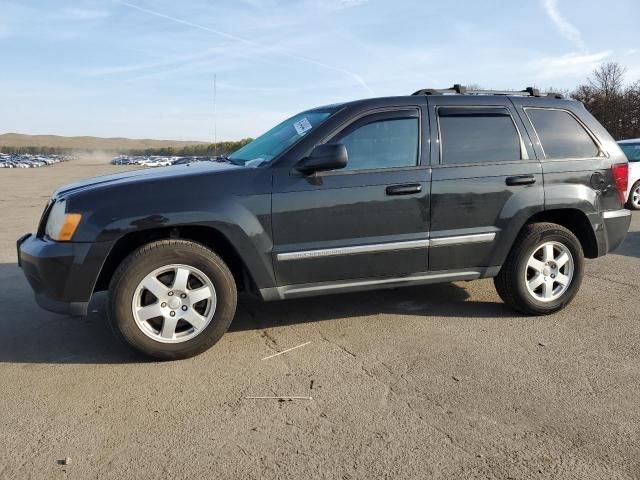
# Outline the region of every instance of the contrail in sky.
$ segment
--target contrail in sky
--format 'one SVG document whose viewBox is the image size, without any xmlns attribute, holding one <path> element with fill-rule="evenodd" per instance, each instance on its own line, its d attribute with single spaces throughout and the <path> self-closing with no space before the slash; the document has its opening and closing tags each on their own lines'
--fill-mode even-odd
<svg viewBox="0 0 640 480">
<path fill-rule="evenodd" d="M 123 0 L 113 0 L 114 2 L 136 10 L 194 28 L 226 38 L 230 40 L 236 41 L 255 48 L 264 49 L 264 46 L 256 42 L 231 34 L 186 20 L 172 16 L 136 5 Z M 346 75 L 354 80 L 373 95 L 373 91 L 360 75 L 338 67 L 295 54 L 278 47 L 275 47 L 278 53 L 289 58 L 303 62 Z"/>
<path fill-rule="evenodd" d="M 580 49 L 585 50 L 585 45 L 580 30 L 563 17 L 558 8 L 558 0 L 543 0 L 542 4 L 545 11 L 557 28 L 560 34 Z"/>
</svg>

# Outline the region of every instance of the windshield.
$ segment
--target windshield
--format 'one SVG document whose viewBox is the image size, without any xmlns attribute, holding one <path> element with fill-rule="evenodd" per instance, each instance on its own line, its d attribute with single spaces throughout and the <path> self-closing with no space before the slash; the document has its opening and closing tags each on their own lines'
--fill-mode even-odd
<svg viewBox="0 0 640 480">
<path fill-rule="evenodd" d="M 639 143 L 635 143 L 619 144 L 621 148 L 627 157 L 630 162 L 636 162 L 640 161 L 640 141 Z"/>
<path fill-rule="evenodd" d="M 270 161 L 298 141 L 328 118 L 334 112 L 324 111 L 312 111 L 298 114 L 284 121 L 256 139 L 233 153 L 228 158 L 245 164 L 249 162 L 256 164 Z"/>
</svg>

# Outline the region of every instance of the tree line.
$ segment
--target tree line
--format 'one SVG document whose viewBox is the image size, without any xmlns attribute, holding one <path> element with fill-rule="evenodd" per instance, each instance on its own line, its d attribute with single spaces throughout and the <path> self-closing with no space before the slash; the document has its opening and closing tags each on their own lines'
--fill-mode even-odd
<svg viewBox="0 0 640 480">
<path fill-rule="evenodd" d="M 238 141 L 225 141 L 214 144 L 199 144 L 189 145 L 182 147 L 171 147 L 151 148 L 139 150 L 129 150 L 125 153 L 132 155 L 141 155 L 150 156 L 154 155 L 161 156 L 206 156 L 227 155 L 251 142 L 253 138 L 245 138 Z"/>
<path fill-rule="evenodd" d="M 0 153 L 13 154 L 20 154 L 43 155 L 62 155 L 71 154 L 75 149 L 57 147 L 35 146 L 26 146 L 22 147 L 10 146 L 0 146 Z"/>
<path fill-rule="evenodd" d="M 106 152 L 112 154 L 119 154 L 149 156 L 205 156 L 226 155 L 242 147 L 252 141 L 252 138 L 246 138 L 236 141 L 226 141 L 209 144 L 196 144 L 177 147 L 170 146 L 166 147 L 139 149 L 109 149 L 73 148 L 38 146 L 0 146 L 0 152 L 10 154 L 53 155 Z"/>
</svg>

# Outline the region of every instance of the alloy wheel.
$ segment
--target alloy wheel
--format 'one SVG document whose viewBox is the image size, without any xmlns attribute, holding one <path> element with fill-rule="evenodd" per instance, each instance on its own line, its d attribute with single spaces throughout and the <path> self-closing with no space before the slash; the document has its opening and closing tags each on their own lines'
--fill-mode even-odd
<svg viewBox="0 0 640 480">
<path fill-rule="evenodd" d="M 528 293 L 539 302 L 549 302 L 559 299 L 568 289 L 572 281 L 575 266 L 573 257 L 569 249 L 562 243 L 550 241 L 535 248 L 528 261 L 525 271 L 525 281 Z"/>
<path fill-rule="evenodd" d="M 134 292 L 132 304 L 132 310 L 136 325 L 146 335 L 156 341 L 164 343 L 178 343 L 190 340 L 200 334 L 211 321 L 216 309 L 216 292 L 212 282 L 204 273 L 195 267 L 179 264 L 173 264 L 156 269 L 144 277 Z"/>
</svg>

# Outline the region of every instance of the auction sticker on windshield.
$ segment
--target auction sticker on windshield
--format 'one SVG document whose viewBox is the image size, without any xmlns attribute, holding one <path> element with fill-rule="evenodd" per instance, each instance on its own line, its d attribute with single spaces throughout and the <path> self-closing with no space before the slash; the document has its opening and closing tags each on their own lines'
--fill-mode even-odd
<svg viewBox="0 0 640 480">
<path fill-rule="evenodd" d="M 312 126 L 308 119 L 305 117 L 300 120 L 299 121 L 294 123 L 294 127 L 298 134 L 301 135 L 312 128 Z"/>
</svg>

